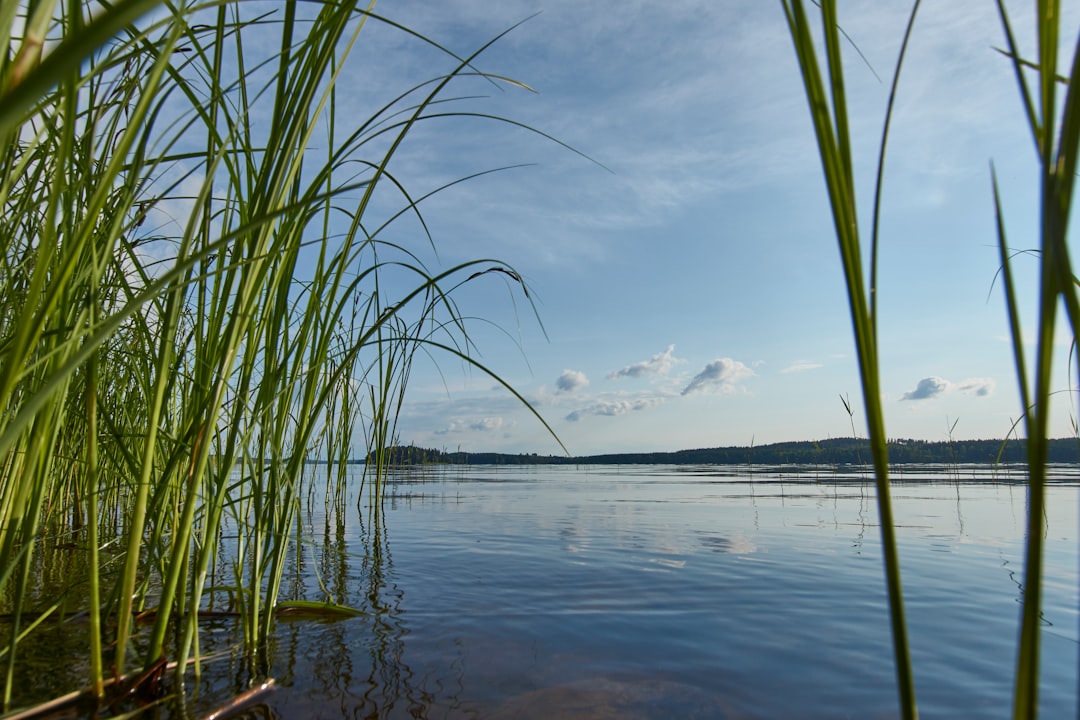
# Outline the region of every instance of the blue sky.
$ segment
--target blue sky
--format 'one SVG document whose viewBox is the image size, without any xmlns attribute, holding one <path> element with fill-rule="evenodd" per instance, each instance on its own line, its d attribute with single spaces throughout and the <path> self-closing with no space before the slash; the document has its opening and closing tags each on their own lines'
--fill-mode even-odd
<svg viewBox="0 0 1080 720">
<path fill-rule="evenodd" d="M 537 310 L 500 275 L 488 275 L 467 285 L 458 296 L 463 313 L 490 321 L 470 324 L 477 360 L 495 371 L 532 402 L 573 454 L 691 448 L 850 436 L 853 428 L 839 396 L 851 397 L 857 434 L 866 431 L 840 264 L 808 114 L 780 3 L 755 0 L 656 3 L 619 0 L 385 1 L 375 9 L 466 55 L 516 22 L 533 16 L 479 57 L 478 68 L 524 82 L 538 92 L 466 79 L 452 94 L 478 96 L 453 107 L 507 117 L 548 134 L 592 157 L 595 163 L 519 127 L 478 119 L 450 119 L 418 127 L 392 166 L 415 195 L 466 174 L 508 165 L 529 165 L 464 182 L 426 201 L 422 208 L 439 248 L 433 269 L 483 257 L 499 258 L 521 272 Z M 956 438 L 1002 438 L 1020 412 L 998 271 L 989 168 L 993 160 L 1001 183 L 1011 246 L 1035 248 L 1037 168 L 1010 65 L 992 49 L 1004 44 L 995 4 L 989 0 L 924 2 L 902 79 L 885 178 L 879 291 L 883 389 L 888 436 L 945 440 L 954 422 Z M 490 378 L 451 356 L 417 359 L 398 429 L 400 441 L 453 450 L 558 453 L 560 448 L 533 416 Z M 871 67 L 845 47 L 863 227 L 868 230 L 873 172 L 885 101 L 910 3 L 867 0 L 842 3 L 841 22 Z M 372 114 L 377 99 L 452 68 L 452 62 L 393 29 L 368 27 L 344 81 L 358 117 Z M 1032 46 L 1030 3 L 1009 2 L 1024 46 Z M 405 221 L 388 230 L 388 239 L 423 248 L 419 229 Z M 1054 435 L 1071 434 L 1069 393 L 1063 391 L 1053 424 Z M 1029 298 L 1035 261 L 1019 258 L 1017 268 Z M 1061 342 L 1057 388 L 1067 390 L 1067 344 Z M 1062 27 L 1080 26 L 1074 3 Z"/>
</svg>

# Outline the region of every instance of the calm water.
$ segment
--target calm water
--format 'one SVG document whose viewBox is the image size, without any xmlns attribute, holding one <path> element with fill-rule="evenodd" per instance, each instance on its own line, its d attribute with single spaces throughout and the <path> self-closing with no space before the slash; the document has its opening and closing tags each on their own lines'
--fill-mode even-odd
<svg viewBox="0 0 1080 720">
<path fill-rule="evenodd" d="M 272 712 L 279 717 L 578 718 L 895 718 L 896 699 L 873 488 L 861 476 L 756 474 L 751 483 L 744 469 L 637 467 L 575 469 L 479 467 L 400 477 L 381 517 L 350 508 L 343 514 L 312 512 L 307 529 L 312 541 L 308 564 L 292 577 L 298 592 L 315 593 L 315 571 L 342 602 L 376 611 L 372 617 L 329 624 L 283 623 L 271 671 L 284 686 L 271 698 Z M 894 491 L 918 693 L 924 718 L 1007 718 L 1022 580 L 1026 493 L 1019 483 L 974 481 L 971 468 L 945 475 L 925 469 L 901 473 Z M 1048 519 L 1042 698 L 1044 718 L 1077 718 L 1078 656 L 1078 487 L 1067 478 L 1053 487 Z"/>
<path fill-rule="evenodd" d="M 282 595 L 320 598 L 320 582 L 341 602 L 369 611 L 369 616 L 337 622 L 281 621 L 268 665 L 280 687 L 254 715 L 277 718 L 889 718 L 898 716 L 874 492 L 864 475 L 806 471 L 746 473 L 746 468 L 639 467 L 464 467 L 397 477 L 381 515 L 350 503 L 338 513 L 317 499 L 306 510 L 302 559 L 287 577 Z M 900 472 L 894 492 L 917 689 L 923 718 L 1005 718 L 1010 716 L 1027 494 L 1018 478 L 980 478 L 971 467 L 945 472 L 924 468 Z M 1050 490 L 1043 635 L 1042 718 L 1055 719 L 1078 716 L 1078 481 L 1065 475 Z M 208 663 L 193 708 L 219 703 L 250 677 L 235 659 Z M 235 627 L 211 629 L 204 650 L 236 640 Z"/>
</svg>

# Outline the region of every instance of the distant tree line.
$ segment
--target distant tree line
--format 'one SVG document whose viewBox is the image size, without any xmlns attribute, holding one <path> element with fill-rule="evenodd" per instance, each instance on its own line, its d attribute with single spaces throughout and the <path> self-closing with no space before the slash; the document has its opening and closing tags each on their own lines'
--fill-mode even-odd
<svg viewBox="0 0 1080 720">
<path fill-rule="evenodd" d="M 829 440 L 789 442 L 750 447 L 726 447 L 684 450 L 673 452 L 628 453 L 576 456 L 448 451 L 401 445 L 387 449 L 390 464 L 398 466 L 440 464 L 524 465 L 651 464 L 686 465 L 834 465 L 869 464 L 871 457 L 868 440 L 853 438 L 834 438 Z M 932 441 L 900 439 L 889 443 L 890 462 L 894 464 L 924 463 L 941 464 L 1009 464 L 1026 462 L 1026 444 L 1024 440 L 978 440 Z M 1080 438 L 1063 438 L 1050 441 L 1049 458 L 1050 463 L 1080 463 Z"/>
</svg>

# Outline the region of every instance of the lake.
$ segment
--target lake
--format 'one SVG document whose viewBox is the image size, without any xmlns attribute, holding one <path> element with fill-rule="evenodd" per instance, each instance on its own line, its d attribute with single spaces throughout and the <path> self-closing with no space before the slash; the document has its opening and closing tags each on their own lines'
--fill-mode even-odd
<svg viewBox="0 0 1080 720">
<path fill-rule="evenodd" d="M 394 473 L 381 512 L 357 504 L 355 494 L 335 508 L 314 495 L 304 504 L 301 552 L 281 588 L 283 597 L 324 598 L 320 585 L 338 601 L 368 614 L 335 622 L 281 619 L 264 668 L 252 670 L 234 656 L 208 662 L 187 712 L 215 706 L 261 672 L 275 677 L 278 687 L 251 716 L 273 718 L 894 718 L 898 713 L 874 489 L 863 469 L 631 466 L 459 466 Z M 899 467 L 893 489 L 917 691 L 923 718 L 1010 718 L 1012 679 L 1020 607 L 1026 504 L 1022 475 L 972 467 Z M 1080 639 L 1078 583 L 1078 477 L 1076 468 L 1058 468 L 1049 492 L 1041 695 L 1043 718 L 1077 718 Z M 204 653 L 233 645 L 239 632 L 233 624 L 208 625 Z"/>
</svg>

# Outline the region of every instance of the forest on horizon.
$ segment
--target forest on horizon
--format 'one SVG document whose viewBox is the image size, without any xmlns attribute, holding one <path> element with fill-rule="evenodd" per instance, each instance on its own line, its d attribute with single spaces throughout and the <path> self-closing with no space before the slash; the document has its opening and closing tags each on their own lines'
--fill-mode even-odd
<svg viewBox="0 0 1080 720">
<path fill-rule="evenodd" d="M 801 465 L 860 465 L 869 463 L 871 458 L 868 440 L 853 438 L 835 438 L 826 440 L 781 442 L 759 446 L 726 447 L 691 449 L 669 452 L 619 453 L 579 456 L 450 451 L 399 444 L 386 449 L 388 464 L 399 466 L 440 464 L 474 464 L 497 465 L 636 464 Z M 899 438 L 888 443 L 890 464 L 1013 464 L 1026 462 L 1026 441 L 1019 439 L 930 441 Z M 1060 438 L 1049 441 L 1048 461 L 1052 463 L 1080 463 L 1080 438 Z"/>
</svg>

